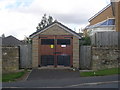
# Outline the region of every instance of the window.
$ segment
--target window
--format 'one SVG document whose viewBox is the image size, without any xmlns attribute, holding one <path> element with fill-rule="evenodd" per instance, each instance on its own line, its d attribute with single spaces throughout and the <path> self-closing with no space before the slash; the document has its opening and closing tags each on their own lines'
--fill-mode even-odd
<svg viewBox="0 0 120 90">
<path fill-rule="evenodd" d="M 54 45 L 54 39 L 41 39 L 41 45 Z"/>
<path fill-rule="evenodd" d="M 101 24 L 102 25 L 107 25 L 108 21 L 106 21 Z"/>
<path fill-rule="evenodd" d="M 109 19 L 108 24 L 109 25 L 115 25 L 115 19 Z"/>
<path fill-rule="evenodd" d="M 60 45 L 70 45 L 70 39 L 57 39 L 57 44 Z"/>
<path fill-rule="evenodd" d="M 109 19 L 107 20 L 100 25 L 115 25 L 115 19 Z"/>
</svg>

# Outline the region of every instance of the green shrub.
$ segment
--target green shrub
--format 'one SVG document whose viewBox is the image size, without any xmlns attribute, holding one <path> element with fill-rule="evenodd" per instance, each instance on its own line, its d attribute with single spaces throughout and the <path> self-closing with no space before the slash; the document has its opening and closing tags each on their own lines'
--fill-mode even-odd
<svg viewBox="0 0 120 90">
<path fill-rule="evenodd" d="M 88 37 L 83 37 L 80 41 L 80 45 L 91 45 L 91 41 L 90 37 L 86 36 Z"/>
</svg>

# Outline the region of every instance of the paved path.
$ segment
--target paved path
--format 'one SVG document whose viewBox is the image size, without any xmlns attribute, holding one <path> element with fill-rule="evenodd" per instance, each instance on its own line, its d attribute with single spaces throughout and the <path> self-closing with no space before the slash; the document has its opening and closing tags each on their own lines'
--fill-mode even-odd
<svg viewBox="0 0 120 90">
<path fill-rule="evenodd" d="M 35 87 L 40 88 L 47 88 L 45 87 L 49 88 L 47 87 L 52 88 L 66 88 L 70 87 L 72 88 L 85 87 L 87 85 L 97 85 L 98 82 L 102 84 L 104 84 L 104 82 L 107 82 L 107 84 L 111 84 L 109 83 L 112 82 L 118 83 L 115 81 L 118 81 L 118 75 L 105 76 L 89 77 L 80 77 L 79 72 L 77 71 L 73 72 L 75 71 L 69 70 L 44 70 L 34 69 L 31 73 L 27 80 L 26 81 L 22 81 L 9 83 L 3 83 L 3 87 L 18 87 L 33 88 Z M 114 85 L 114 89 L 116 86 L 118 85 Z"/>
</svg>

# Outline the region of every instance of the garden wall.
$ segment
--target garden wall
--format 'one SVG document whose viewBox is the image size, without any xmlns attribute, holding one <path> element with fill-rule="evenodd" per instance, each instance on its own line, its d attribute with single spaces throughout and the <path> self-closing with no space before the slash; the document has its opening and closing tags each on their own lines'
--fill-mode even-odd
<svg viewBox="0 0 120 90">
<path fill-rule="evenodd" d="M 14 72 L 19 70 L 19 47 L 4 47 L 3 45 L 2 50 L 2 71 L 3 73 Z"/>
<path fill-rule="evenodd" d="M 115 68 L 119 66 L 120 64 L 120 54 L 119 56 L 120 53 L 120 49 L 119 51 L 118 47 L 92 47 L 92 68 L 93 70 L 97 70 L 111 68 Z"/>
</svg>

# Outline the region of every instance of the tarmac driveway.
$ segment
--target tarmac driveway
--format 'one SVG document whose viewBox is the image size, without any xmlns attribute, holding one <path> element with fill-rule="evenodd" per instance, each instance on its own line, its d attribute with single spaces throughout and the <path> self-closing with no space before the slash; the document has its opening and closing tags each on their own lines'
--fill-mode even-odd
<svg viewBox="0 0 120 90">
<path fill-rule="evenodd" d="M 48 79 L 63 79 L 76 78 L 80 78 L 80 74 L 79 71 L 74 71 L 70 69 L 33 69 L 29 76 L 28 76 L 27 80 L 40 80 L 45 79 L 43 80 Z"/>
</svg>

